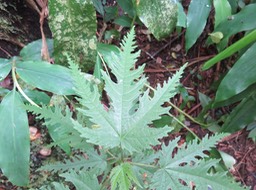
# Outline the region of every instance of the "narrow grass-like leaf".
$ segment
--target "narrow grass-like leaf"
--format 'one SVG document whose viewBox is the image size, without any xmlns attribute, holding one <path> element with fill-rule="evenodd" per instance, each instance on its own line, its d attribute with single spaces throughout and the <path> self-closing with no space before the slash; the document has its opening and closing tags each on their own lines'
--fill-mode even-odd
<svg viewBox="0 0 256 190">
<path fill-rule="evenodd" d="M 232 55 L 243 48 L 256 41 L 256 30 L 253 31 L 241 39 L 230 46 L 214 57 L 206 62 L 201 69 L 206 70 L 208 69 L 214 65 L 218 62 Z"/>
<path fill-rule="evenodd" d="M 251 85 L 255 83 L 256 83 L 256 77 L 255 72 L 256 74 L 255 59 L 256 47 L 256 43 L 255 43 L 244 53 L 230 70 L 221 82 L 218 88 L 216 95 L 215 102 L 223 101 L 235 95 L 240 93 L 246 89 Z M 244 76 L 242 77 L 237 77 L 239 76 Z M 255 33 L 256 35 L 256 31 L 255 29 Z"/>
<path fill-rule="evenodd" d="M 9 181 L 16 185 L 20 186 L 24 186 L 28 185 L 29 179 L 29 159 L 30 151 L 28 121 L 27 115 L 25 109 L 22 107 L 24 106 L 18 93 L 14 89 L 3 98 L 0 107 L 0 130 L 1 128 L 0 137 L 0 167 L 4 175 L 8 177 Z"/>
<path fill-rule="evenodd" d="M 71 75 L 70 71 L 66 68 L 62 66 L 58 65 L 54 65 L 47 62 L 41 61 L 27 61 L 25 62 L 17 62 L 16 65 L 16 71 L 22 80 L 31 85 L 40 89 L 48 91 L 55 93 L 59 95 L 71 95 L 75 94 L 74 90 L 73 89 L 73 84 Z"/>
<path fill-rule="evenodd" d="M 220 131 L 232 133 L 244 128 L 251 123 L 256 120 L 256 108 L 255 110 L 256 104 L 256 92 L 254 92 L 248 97 L 243 100 L 239 105 L 235 107 L 231 113 L 227 118 L 224 123 Z"/>
<path fill-rule="evenodd" d="M 206 24 L 207 19 L 211 9 L 211 1 L 209 0 L 192 0 L 189 6 L 187 17 L 187 28 L 185 36 L 186 42 L 186 51 L 187 51 L 191 48 L 198 38 L 203 31 L 204 28 Z"/>
</svg>

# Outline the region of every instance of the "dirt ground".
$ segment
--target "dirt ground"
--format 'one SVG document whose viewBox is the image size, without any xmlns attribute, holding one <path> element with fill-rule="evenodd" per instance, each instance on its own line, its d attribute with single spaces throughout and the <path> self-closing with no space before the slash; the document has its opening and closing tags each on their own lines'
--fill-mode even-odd
<svg viewBox="0 0 256 190">
<path fill-rule="evenodd" d="M 158 42 L 152 35 L 146 35 L 146 28 L 142 26 L 136 26 L 136 38 L 138 46 L 141 51 L 141 55 L 136 65 L 146 63 L 145 73 L 149 78 L 150 84 L 154 87 L 156 84 L 161 83 L 169 77 L 187 61 L 189 65 L 182 80 L 182 84 L 188 89 L 188 95 L 193 97 L 194 101 L 189 101 L 186 105 L 182 105 L 184 100 L 181 95 L 177 96 L 173 101 L 176 106 L 183 107 L 183 111 L 194 117 L 198 116 L 202 109 L 198 96 L 198 91 L 214 99 L 214 90 L 212 86 L 227 69 L 220 64 L 209 70 L 202 72 L 200 68 L 204 62 L 216 54 L 216 50 L 214 46 L 206 47 L 203 45 L 212 27 L 211 23 L 211 16 L 204 32 L 193 47 L 187 52 L 185 52 L 185 40 L 184 31 L 181 32 L 181 35 L 174 33 L 168 38 Z M 236 180 L 251 187 L 252 190 L 256 190 L 256 145 L 252 140 L 247 138 L 248 134 L 247 130 L 241 130 L 223 139 L 218 145 L 218 149 L 227 153 L 234 157 L 236 161 L 234 168 L 230 171 Z M 37 13 L 26 6 L 25 7 L 21 0 L 17 10 L 22 18 L 21 22 L 15 23 L 24 31 L 22 35 L 22 41 L 20 41 L 19 35 L 14 35 L 12 40 L 8 39 L 0 40 L 0 57 L 8 58 L 18 54 L 21 48 L 26 44 L 41 37 L 39 26 L 39 17 Z M 197 135 L 202 136 L 209 131 L 193 123 L 187 119 L 186 122 L 190 124 L 190 127 Z M 7 189 L 19 189 L 13 186 L 0 174 L 0 190 Z M 35 154 L 31 156 L 38 166 L 43 158 L 33 150 Z M 102 21 L 100 16 L 98 16 L 98 32 L 102 29 Z M 52 36 L 46 22 L 45 27 L 45 32 L 48 37 Z M 185 136 L 187 130 L 181 130 L 180 135 Z M 212 118 L 216 117 L 215 110 L 211 110 Z M 183 1 L 184 6 L 187 7 L 190 1 Z M 227 114 L 229 108 L 223 108 L 222 111 Z M 232 58 L 227 62 L 232 65 Z M 172 114 L 179 115 L 175 110 Z M 112 42 L 118 44 L 118 40 Z M 113 27 L 110 23 L 108 27 Z M 123 30 L 124 32 L 128 30 Z"/>
</svg>

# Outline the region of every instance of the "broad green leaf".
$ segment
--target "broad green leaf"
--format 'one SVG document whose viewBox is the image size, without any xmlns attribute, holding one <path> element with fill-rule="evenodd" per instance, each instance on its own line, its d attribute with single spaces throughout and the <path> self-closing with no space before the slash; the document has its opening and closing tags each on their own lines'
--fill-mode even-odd
<svg viewBox="0 0 256 190">
<path fill-rule="evenodd" d="M 10 73 L 12 65 L 11 64 L 11 60 L 7 59 L 0 58 L 0 81 L 1 81 L 6 78 L 6 76 Z"/>
<path fill-rule="evenodd" d="M 196 189 L 205 189 L 209 188 L 214 189 L 233 189 L 240 190 L 244 189 L 227 177 L 226 172 L 218 172 L 214 174 L 209 174 L 209 169 L 218 164 L 219 160 L 211 160 L 204 161 L 203 159 L 199 160 L 201 158 L 208 157 L 203 151 L 208 150 L 216 144 L 216 142 L 225 136 L 224 134 L 220 134 L 212 137 L 208 139 L 208 137 L 204 137 L 200 143 L 198 144 L 196 140 L 192 141 L 192 143 L 179 148 L 177 154 L 173 156 L 173 149 L 178 146 L 178 138 L 170 142 L 168 146 L 163 146 L 161 152 L 160 150 L 161 155 L 159 160 L 160 168 L 153 176 L 152 181 L 151 188 L 158 190 L 168 189 L 172 189 L 187 190 L 191 189 L 191 181 L 195 185 Z M 184 186 L 179 180 L 183 180 L 188 186 Z"/>
<path fill-rule="evenodd" d="M 256 48 L 256 43 L 255 43 L 245 52 L 235 64 L 229 71 L 222 81 L 217 90 L 215 102 L 222 101 L 227 99 L 243 91 L 251 85 L 255 83 L 256 83 L 256 74 L 255 76 L 256 70 L 255 58 Z M 238 77 L 241 76 L 243 77 Z"/>
<path fill-rule="evenodd" d="M 100 190 L 100 187 L 96 174 L 94 174 L 91 172 L 85 171 L 81 171 L 77 173 L 73 171 L 70 171 L 72 172 L 60 174 L 60 176 L 65 178 L 65 181 L 69 181 L 70 182 L 75 186 L 77 190 Z"/>
<path fill-rule="evenodd" d="M 114 23 L 124 27 L 131 27 L 133 20 L 133 19 L 125 15 L 123 15 L 119 17 L 114 20 Z"/>
<path fill-rule="evenodd" d="M 0 96 L 2 97 L 6 95 L 6 94 L 10 92 L 11 91 L 5 88 L 0 87 Z"/>
<path fill-rule="evenodd" d="M 77 65 L 76 65 L 70 61 L 70 65 L 75 83 L 77 93 L 80 97 L 79 102 L 88 109 L 77 109 L 82 113 L 90 118 L 91 121 L 97 125 L 90 127 L 84 127 L 74 120 L 74 128 L 80 132 L 82 137 L 86 138 L 87 142 L 103 146 L 106 148 L 122 147 L 120 148 L 127 150 L 131 153 L 141 151 L 159 143 L 158 139 L 166 135 L 171 131 L 171 128 L 167 127 L 157 129 L 148 127 L 153 121 L 159 119 L 161 115 L 169 113 L 169 108 L 163 108 L 162 104 L 167 101 L 176 94 L 176 89 L 179 84 L 179 80 L 184 67 L 170 79 L 161 86 L 159 85 L 154 93 L 154 95 L 151 99 L 148 89 L 144 94 L 142 90 L 147 80 L 142 74 L 145 66 L 141 66 L 134 70 L 134 65 L 139 54 L 139 52 L 134 52 L 136 47 L 134 43 L 134 28 L 124 40 L 118 54 L 112 53 L 112 61 L 109 60 L 108 65 L 116 79 L 114 82 L 107 73 L 102 72 L 105 83 L 105 90 L 107 93 L 110 100 L 110 108 L 105 109 L 100 100 L 100 95 L 97 86 L 83 80 L 82 76 L 78 71 Z"/>
<path fill-rule="evenodd" d="M 215 9 L 215 20 L 214 27 L 215 29 L 217 25 L 228 18 L 231 14 L 231 7 L 228 1 L 229 0 L 213 0 L 213 4 Z"/>
<path fill-rule="evenodd" d="M 119 51 L 120 51 L 118 47 L 114 45 L 99 43 L 97 45 L 97 50 L 102 57 L 106 63 L 111 63 L 112 61 L 112 54 L 119 55 Z"/>
<path fill-rule="evenodd" d="M 118 4 L 124 11 L 124 12 L 128 13 L 129 16 L 133 18 L 136 14 L 135 7 L 133 5 L 132 0 L 117 0 Z"/>
<path fill-rule="evenodd" d="M 14 184 L 20 186 L 24 186 L 28 185 L 29 179 L 29 166 L 30 144 L 29 137 L 28 120 L 26 112 L 23 106 L 24 106 L 18 93 L 14 89 L 3 98 L 0 107 L 0 167 L 4 175 Z"/>
<path fill-rule="evenodd" d="M 38 61 L 42 60 L 41 54 L 42 44 L 42 39 L 41 39 L 34 41 L 28 44 L 20 51 L 20 55 L 23 61 L 29 61 L 27 60 L 34 61 Z M 47 39 L 46 41 L 48 49 L 50 56 L 52 56 L 53 50 L 53 40 L 51 39 Z"/>
<path fill-rule="evenodd" d="M 256 28 L 256 23 L 254 18 L 256 17 L 256 4 L 251 4 L 244 7 L 240 12 L 234 15 L 230 16 L 227 20 L 222 22 L 215 28 L 213 32 L 222 32 L 224 36 L 224 37 L 218 45 L 219 50 L 222 50 L 227 46 L 229 38 L 233 35 L 239 32 L 252 30 Z"/>
<path fill-rule="evenodd" d="M 247 128 L 247 130 L 251 131 L 250 132 L 248 136 L 248 138 L 251 138 L 255 143 L 256 141 L 256 122 L 252 122 L 254 123 L 249 124 Z"/>
<path fill-rule="evenodd" d="M 56 94 L 63 95 L 68 95 L 75 94 L 74 90 L 73 89 L 73 84 L 70 71 L 66 68 L 62 66 L 58 65 L 49 64 L 48 62 L 40 61 L 28 61 L 24 62 L 17 62 L 16 67 L 16 71 L 22 80 L 31 85 L 40 89 L 52 92 Z"/>
<path fill-rule="evenodd" d="M 228 1 L 230 5 L 232 10 L 232 14 L 235 14 L 237 12 L 238 6 L 238 1 L 240 0 L 228 0 Z"/>
<path fill-rule="evenodd" d="M 152 33 L 157 40 L 159 40 L 168 36 L 169 36 L 176 26 L 178 14 L 178 6 L 175 0 L 139 0 L 141 1 L 137 1 L 137 13 L 139 18 Z"/>
<path fill-rule="evenodd" d="M 254 92 L 249 97 L 244 99 L 231 113 L 225 121 L 221 129 L 223 132 L 227 132 L 232 133 L 244 128 L 251 123 L 256 120 L 256 108 L 255 110 L 256 102 L 256 93 Z"/>
<path fill-rule="evenodd" d="M 119 165 L 112 169 L 110 176 L 111 182 L 111 189 L 114 190 L 119 189 L 126 190 L 130 190 L 133 184 L 137 184 L 139 187 L 140 185 L 132 169 L 132 166 L 128 163 L 123 163 Z"/>
<path fill-rule="evenodd" d="M 186 15 L 183 8 L 182 4 L 179 2 L 177 2 L 178 8 L 178 13 L 177 26 L 183 27 L 186 28 L 186 18 L 187 20 Z"/>
<path fill-rule="evenodd" d="M 236 52 L 249 45 L 255 42 L 256 40 L 256 30 L 253 31 L 238 41 L 233 44 L 229 47 L 224 50 L 214 57 L 206 62 L 201 69 L 206 70 L 208 69 L 218 62 L 232 55 Z"/>
<path fill-rule="evenodd" d="M 209 0 L 192 0 L 189 6 L 188 12 L 187 15 L 187 28 L 185 36 L 186 44 L 186 51 L 187 51 L 193 46 L 200 35 L 203 31 L 205 27 L 207 19 L 211 9 L 211 1 Z"/>
<path fill-rule="evenodd" d="M 39 91 L 35 90 L 25 89 L 23 90 L 24 92 L 31 100 L 37 104 L 40 104 L 38 105 L 43 104 L 48 105 L 50 101 L 50 97 L 44 92 Z M 29 103 L 25 101 L 27 101 L 22 95 L 22 98 L 23 102 L 27 103 Z"/>
<path fill-rule="evenodd" d="M 74 61 L 79 64 L 83 71 L 87 71 L 93 68 L 96 60 L 96 38 L 95 34 L 97 25 L 96 24 L 96 15 L 94 7 L 90 0 L 65 0 L 67 1 L 59 0 L 49 1 L 49 13 L 50 11 L 49 20 L 49 24 L 54 37 L 54 53 L 55 63 L 63 65 L 67 65 L 66 58 L 62 53 L 67 51 Z"/>
</svg>

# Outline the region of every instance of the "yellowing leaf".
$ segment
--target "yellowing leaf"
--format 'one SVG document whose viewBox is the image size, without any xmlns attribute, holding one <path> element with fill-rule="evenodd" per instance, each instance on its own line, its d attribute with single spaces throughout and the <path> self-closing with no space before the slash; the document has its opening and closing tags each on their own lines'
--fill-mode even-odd
<svg viewBox="0 0 256 190">
<path fill-rule="evenodd" d="M 222 32 L 213 32 L 215 33 L 210 33 L 209 35 L 212 41 L 217 44 L 218 43 L 219 43 L 224 36 Z"/>
</svg>

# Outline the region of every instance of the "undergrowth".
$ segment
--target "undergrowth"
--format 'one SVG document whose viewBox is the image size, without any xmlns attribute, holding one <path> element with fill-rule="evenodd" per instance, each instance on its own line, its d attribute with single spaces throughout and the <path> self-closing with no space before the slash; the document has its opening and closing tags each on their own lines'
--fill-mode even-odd
<svg viewBox="0 0 256 190">
<path fill-rule="evenodd" d="M 115 79 L 114 81 L 104 70 L 102 74 L 105 85 L 104 90 L 106 91 L 110 103 L 106 106 L 101 101 L 101 94 L 97 85 L 85 79 L 84 75 L 79 69 L 77 64 L 68 59 L 74 82 L 78 104 L 75 116 L 67 107 L 64 111 L 59 107 L 50 107 L 44 106 L 40 108 L 30 105 L 26 106 L 28 110 L 38 115 L 38 118 L 43 119 L 55 144 L 60 146 L 66 153 L 70 155 L 70 159 L 56 163 L 50 163 L 39 169 L 58 173 L 67 183 L 54 182 L 51 186 L 43 187 L 39 189 L 69 189 L 68 185 L 73 184 L 78 190 L 83 189 L 93 190 L 104 189 L 119 189 L 123 190 L 136 189 L 178 190 L 185 189 L 212 189 L 216 190 L 243 189 L 239 184 L 234 182 L 225 171 L 219 169 L 219 160 L 213 159 L 206 152 L 215 146 L 216 142 L 226 135 L 219 134 L 204 137 L 201 142 L 194 140 L 190 143 L 179 145 L 179 137 L 166 144 L 162 144 L 160 151 L 154 151 L 151 147 L 160 144 L 160 139 L 168 135 L 173 130 L 168 126 L 158 128 L 148 127 L 153 121 L 159 119 L 163 114 L 167 114 L 170 108 L 161 106 L 176 94 L 180 79 L 185 66 L 162 85 L 158 85 L 154 92 L 144 88 L 148 80 L 143 74 L 144 65 L 135 69 L 135 64 L 140 52 L 134 52 L 136 47 L 134 40 L 134 29 L 129 33 L 123 40 L 118 54 L 112 53 L 112 61 L 107 63 Z M 72 156 L 73 150 L 80 150 L 81 156 Z"/>
</svg>

